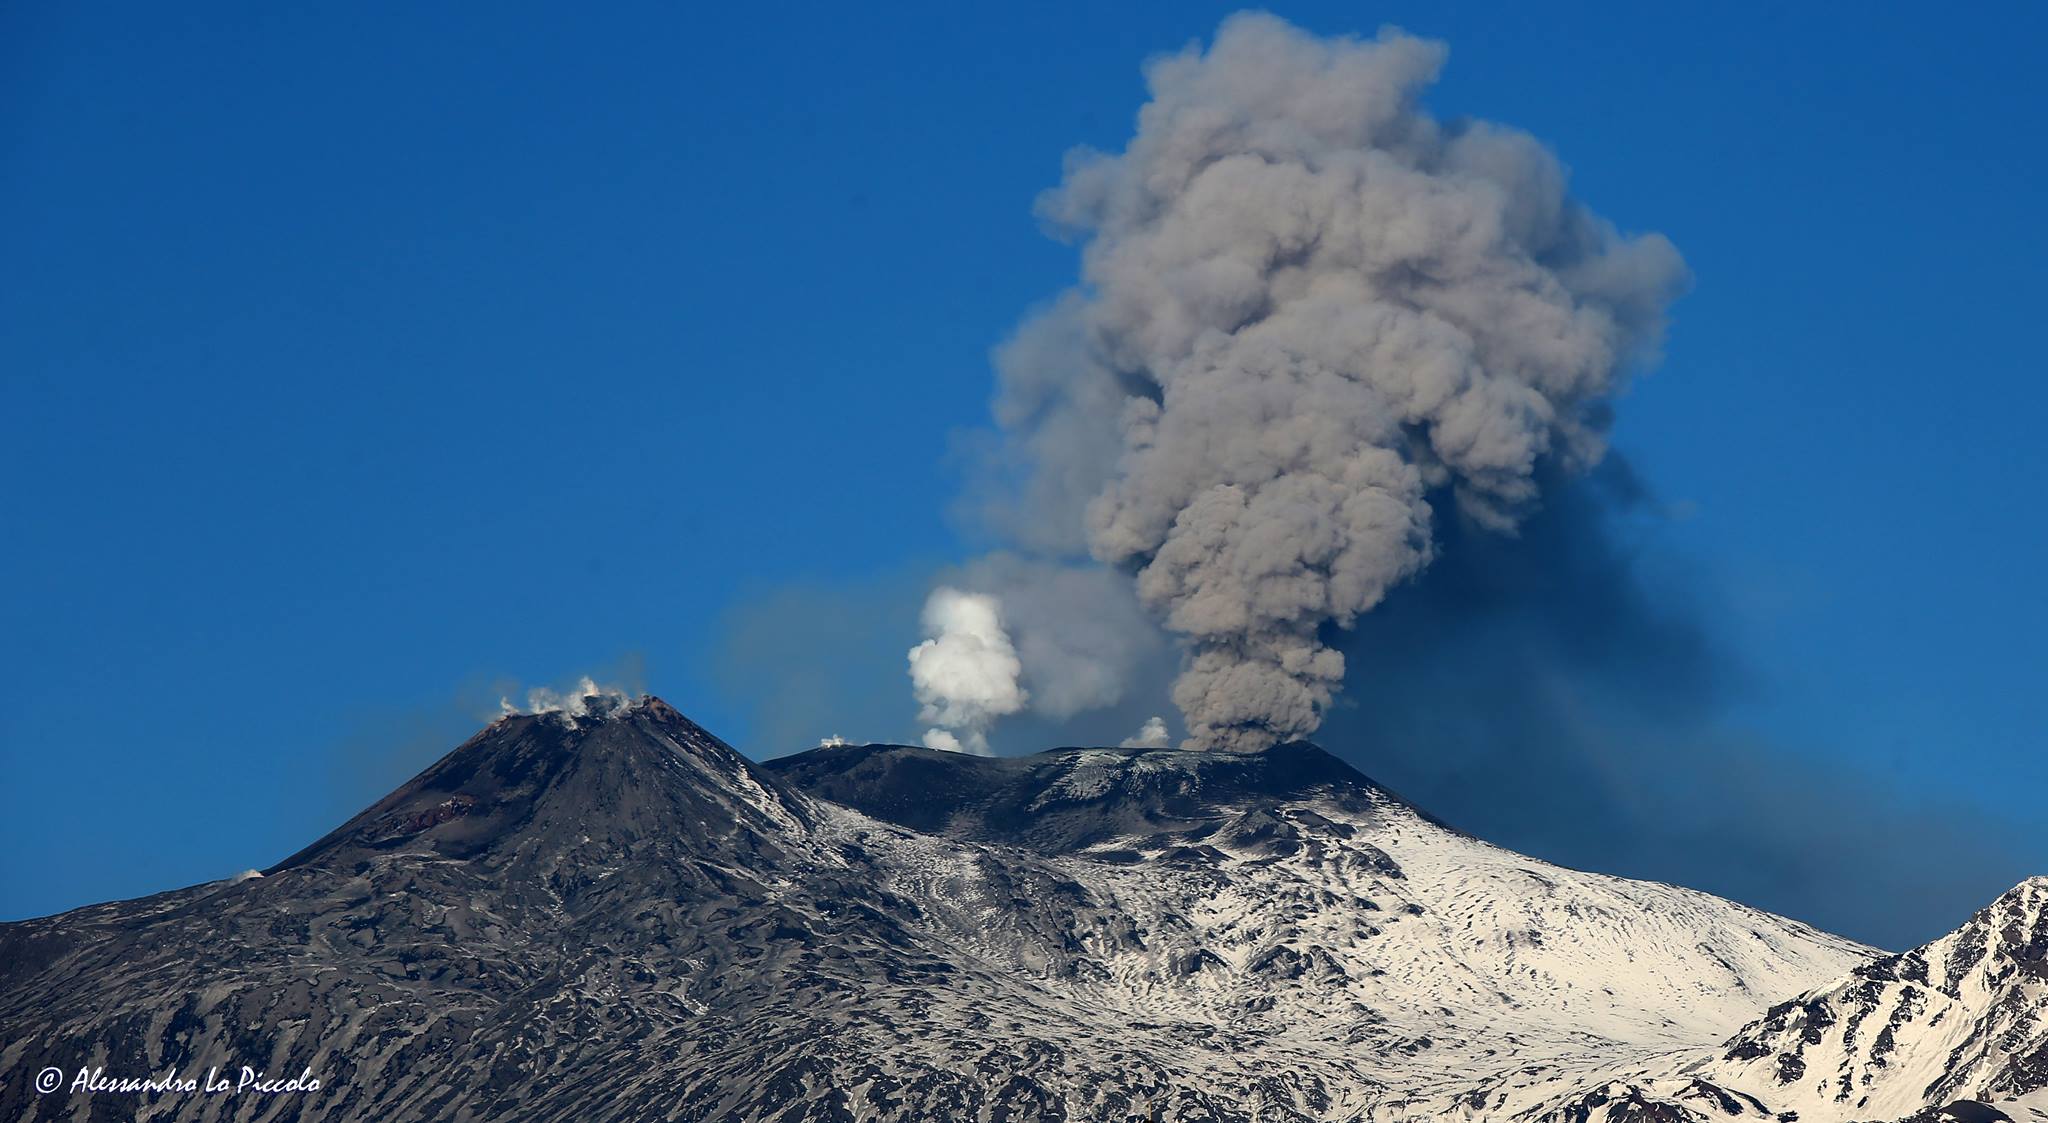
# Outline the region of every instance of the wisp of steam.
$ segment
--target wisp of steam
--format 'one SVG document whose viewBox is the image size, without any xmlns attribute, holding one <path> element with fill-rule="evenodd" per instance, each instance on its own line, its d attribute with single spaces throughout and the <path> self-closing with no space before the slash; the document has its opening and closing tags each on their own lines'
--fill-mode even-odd
<svg viewBox="0 0 2048 1123">
<path fill-rule="evenodd" d="M 1039 574 L 1067 572 L 1082 555 L 1125 576 L 1117 587 L 1180 640 L 1182 664 L 1172 692 L 1191 748 L 1257 748 L 1313 732 L 1341 684 L 1345 659 L 1325 642 L 1431 563 L 1439 506 L 1492 530 L 1510 533 L 1538 501 L 1539 467 L 1583 470 L 1601 459 L 1613 401 L 1631 370 L 1653 361 L 1669 304 L 1687 281 L 1681 257 L 1661 235 L 1624 236 L 1568 194 L 1565 169 L 1530 135 L 1485 121 L 1437 121 L 1417 103 L 1446 60 L 1445 46 L 1388 29 L 1372 39 L 1315 37 L 1267 14 L 1230 17 L 1206 51 L 1195 46 L 1147 65 L 1149 96 L 1124 151 L 1071 153 L 1062 183 L 1040 198 L 1040 216 L 1082 248 L 1079 284 L 1026 321 L 998 353 L 998 430 L 980 509 L 1011 546 L 1000 583 L 947 597 L 983 596 L 972 674 L 944 674 L 946 634 L 934 633 L 912 671 L 929 722 L 956 730 L 983 752 L 990 721 L 1024 707 L 1039 676 L 1060 675 L 1057 637 L 1021 660 L 1002 629 L 1004 603 L 1031 598 Z"/>
<path fill-rule="evenodd" d="M 584 675 L 570 688 L 561 691 L 544 685 L 527 690 L 525 707 L 515 706 L 508 697 L 501 697 L 498 704 L 501 716 L 554 714 L 574 726 L 581 718 L 608 713 L 631 706 L 632 698 L 622 687 L 598 684 L 591 676 Z"/>
</svg>

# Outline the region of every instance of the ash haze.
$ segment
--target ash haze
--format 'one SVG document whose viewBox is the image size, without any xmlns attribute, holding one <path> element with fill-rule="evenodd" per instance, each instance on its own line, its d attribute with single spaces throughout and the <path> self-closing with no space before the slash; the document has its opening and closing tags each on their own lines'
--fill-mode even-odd
<svg viewBox="0 0 2048 1123">
<path fill-rule="evenodd" d="M 836 739 L 919 744 L 928 729 L 906 663 L 936 587 L 996 598 L 1022 707 L 986 723 L 993 753 L 1137 741 L 1204 744 L 1173 699 L 1190 650 L 1251 651 L 1273 637 L 1342 655 L 1343 678 L 1258 675 L 1268 700 L 1206 718 L 1222 741 L 1313 718 L 1315 741 L 1459 827 L 1541 859 L 1700 886 L 1896 949 L 1931 937 L 2030 873 L 2048 849 L 2045 664 L 2047 525 L 2029 516 L 2048 468 L 2037 310 L 2048 303 L 2048 149 L 2021 141 L 2048 109 L 2035 54 L 2048 10 L 1725 5 L 1282 4 L 1259 41 L 1306 60 L 1284 88 L 1323 90 L 1374 58 L 1376 120 L 1394 130 L 1212 139 L 1218 172 L 1260 143 L 1309 200 L 1349 163 L 1391 167 L 1453 206 L 1446 162 L 1465 136 L 1529 137 L 1523 168 L 1560 171 L 1556 204 L 1501 211 L 1500 265 L 1542 213 L 1608 220 L 1621 248 L 1664 234 L 1692 276 L 1661 344 L 1587 378 L 1580 423 L 1486 429 L 1538 449 L 1532 501 L 1501 502 L 1515 474 L 1444 454 L 1429 423 L 1387 450 L 1424 477 L 1426 521 L 1399 486 L 1378 493 L 1407 537 L 1348 586 L 1317 577 L 1231 621 L 1233 537 L 1194 565 L 1168 541 L 1195 493 L 1257 462 L 1158 459 L 1220 415 L 1179 332 L 1196 324 L 1249 367 L 1255 340 L 1232 298 L 1301 311 L 1276 268 L 1192 270 L 1165 293 L 1121 271 L 1128 254 L 1199 263 L 1196 181 L 1134 182 L 1187 114 L 1274 123 L 1256 83 L 1217 90 L 1230 5 L 1188 0 L 972 7 L 911 0 L 884 8 L 615 6 L 599 10 L 272 6 L 258 19 L 212 20 L 182 6 L 0 5 L 0 220 L 17 282 L 0 302 L 0 677 L 21 685 L 0 713 L 0 761 L 15 799 L 0 825 L 0 917 L 26 917 L 264 868 L 414 774 L 536 684 L 615 683 L 658 694 L 758 760 Z M 1607 300 L 1542 256 L 1572 317 Z M 1164 407 L 1143 449 L 1122 410 L 1135 397 Z M 1372 437 L 1371 412 L 1316 410 L 1316 423 Z M 1646 305 L 1613 321 L 1633 345 L 1655 338 Z M 1412 567 L 1367 611 L 1366 580 Z"/>
</svg>

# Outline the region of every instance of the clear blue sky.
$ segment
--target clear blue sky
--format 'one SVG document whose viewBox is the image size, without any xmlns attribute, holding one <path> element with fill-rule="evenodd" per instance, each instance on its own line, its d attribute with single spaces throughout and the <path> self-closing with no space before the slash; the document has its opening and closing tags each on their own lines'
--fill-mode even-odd
<svg viewBox="0 0 2048 1123">
<path fill-rule="evenodd" d="M 26 916 L 226 875 L 285 855 L 465 735 L 504 684 L 557 682 L 594 668 L 632 676 L 757 756 L 774 755 L 729 671 L 734 609 L 783 585 L 891 589 L 966 549 L 949 520 L 949 434 L 986 418 L 989 346 L 1073 275 L 1073 252 L 1039 233 L 1030 206 L 1072 144 L 1121 145 L 1142 95 L 1140 59 L 1210 33 L 1230 5 L 1154 4 L 908 5 L 557 7 L 10 5 L 0 12 L 0 464 L 0 674 L 10 686 L 1 714 L 0 917 Z M 1683 518 L 1658 545 L 1715 592 L 1717 625 L 1760 682 L 1728 720 L 1816 760 L 1859 762 L 1884 782 L 2020 828 L 2036 847 L 2013 864 L 2048 873 L 2044 566 L 2044 282 L 2042 9 L 1783 5 L 1575 5 L 1296 4 L 1275 10 L 1320 33 L 1399 25 L 1452 47 L 1432 108 L 1525 127 L 1561 153 L 1583 198 L 1625 228 L 1669 234 L 1695 271 L 1659 370 L 1624 402 L 1615 441 Z M 913 712 L 902 689 L 899 726 L 815 731 L 902 738 Z M 873 661 L 900 685 L 901 647 L 878 643 Z"/>
</svg>

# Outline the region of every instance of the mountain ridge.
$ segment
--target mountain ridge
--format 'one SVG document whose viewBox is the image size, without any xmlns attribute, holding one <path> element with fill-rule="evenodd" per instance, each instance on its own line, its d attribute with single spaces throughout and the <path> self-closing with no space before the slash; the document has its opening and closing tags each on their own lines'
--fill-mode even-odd
<svg viewBox="0 0 2048 1123">
<path fill-rule="evenodd" d="M 680 761 L 696 766 L 701 783 L 647 789 L 697 797 L 708 806 L 670 806 L 655 822 L 672 818 L 688 825 L 713 804 L 732 812 L 739 809 L 715 791 L 733 783 L 760 789 L 769 800 L 749 818 L 803 817 L 799 805 L 759 766 L 651 694 L 636 701 L 618 701 L 596 716 L 551 712 L 503 716 L 334 831 L 262 871 L 268 877 L 339 852 L 389 849 L 415 837 L 462 857 L 467 843 L 486 851 L 499 836 L 536 829 L 523 817 L 549 814 L 551 801 L 565 799 L 564 790 L 583 780 L 618 791 L 633 790 L 651 770 Z M 628 820 L 646 809 L 586 807 L 570 793 L 568 813 L 587 818 L 596 810 L 607 819 Z M 618 770 L 618 776 L 586 777 L 592 768 Z M 676 751 L 663 756 L 649 751 L 663 742 Z M 619 736 L 623 725 L 644 736 Z M 758 832 L 770 828 L 765 821 L 748 824 Z"/>
<path fill-rule="evenodd" d="M 508 716 L 266 873 L 0 927 L 0 1116 L 91 1119 L 105 1098 L 34 1093 L 25 1080 L 43 1066 L 149 1072 L 242 1063 L 323 1078 L 321 1095 L 259 1102 L 157 1097 L 151 1118 L 174 1119 L 868 1119 L 1141 1119 L 1195 1122 L 1766 1118 L 1788 1095 L 1716 1060 L 1773 1004 L 1827 991 L 1883 953 L 1701 892 L 1555 867 L 1450 830 L 1313 745 L 1237 754 L 1082 748 L 993 763 L 906 747 L 851 747 L 755 764 L 660 700 L 589 700 L 571 712 Z M 1802 1123 L 1859 1117 L 1809 1105 Z"/>
<path fill-rule="evenodd" d="M 979 757 L 914 746 L 883 744 L 824 746 L 764 761 L 765 770 L 810 794 L 913 829 L 946 831 L 961 838 L 1071 850 L 1130 829 L 1188 830 L 1205 820 L 1205 812 L 1230 802 L 1297 799 L 1321 792 L 1359 809 L 1397 806 L 1440 827 L 1442 823 L 1326 750 L 1298 740 L 1256 750 L 1189 751 L 1167 748 L 1065 747 L 1017 757 Z"/>
</svg>

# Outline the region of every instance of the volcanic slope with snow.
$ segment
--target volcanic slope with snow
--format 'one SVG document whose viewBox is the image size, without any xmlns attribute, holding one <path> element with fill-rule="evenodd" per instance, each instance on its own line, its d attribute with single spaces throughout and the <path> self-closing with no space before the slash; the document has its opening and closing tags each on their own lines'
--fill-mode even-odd
<svg viewBox="0 0 2048 1123">
<path fill-rule="evenodd" d="M 341 828 L 256 876 L 0 926 L 0 1118 L 92 1119 L 93 1096 L 37 1095 L 27 1082 L 44 1065 L 151 1074 L 244 1063 L 322 1075 L 324 1091 L 287 1109 L 308 1120 L 1033 1120 L 1292 1121 L 1511 1120 L 1902 1119 L 1939 1109 L 2024 1114 L 2042 1088 L 2040 886 L 2022 886 L 1945 943 L 1896 957 L 1701 892 L 1562 869 L 1451 831 L 1311 744 L 1248 752 L 1078 749 L 1000 760 L 896 746 L 835 746 L 755 765 L 655 698 L 503 719 Z M 165 1097 L 151 1102 L 156 1120 L 275 1118 L 275 1102 Z M 1821 1085 L 1844 1072 L 1863 1098 L 1829 1099 Z"/>
<path fill-rule="evenodd" d="M 870 844 L 893 847 L 891 889 L 934 905 L 929 916 L 948 942 L 1003 972 L 1041 976 L 1080 1011 L 1102 1011 L 1205 1052 L 1201 1067 L 1230 1068 L 1234 1057 L 1283 1051 L 1349 1110 L 1377 1119 L 1510 1116 L 1606 1073 L 1634 1074 L 1666 1057 L 1724 1039 L 1769 1003 L 1873 959 L 1871 948 L 1700 892 L 1554 867 L 1447 829 L 1312 745 L 1291 743 L 1258 753 L 1190 753 L 1173 750 L 1065 750 L 1017 760 L 991 760 L 896 746 L 833 747 L 770 763 L 769 768 L 817 795 L 922 829 L 916 836 L 881 836 L 863 818 L 833 821 Z M 1065 877 L 1086 906 L 1045 915 L 1014 901 L 969 854 L 1006 851 Z"/>
<path fill-rule="evenodd" d="M 1848 1112 L 1859 1118 L 1891 1118 L 1957 1099 L 2022 1100 L 2048 1116 L 2048 1022 L 2048 877 L 2034 877 L 2009 891 L 1953 932 L 1913 951 L 1860 964 L 1844 979 L 1779 1004 L 1740 1031 L 1717 1059 L 1698 1068 L 1729 1087 L 1752 1089 L 1806 1118 L 1826 1118 Z"/>
</svg>

